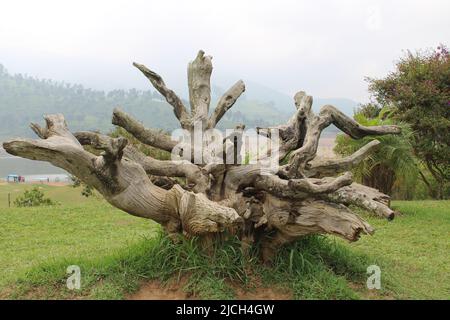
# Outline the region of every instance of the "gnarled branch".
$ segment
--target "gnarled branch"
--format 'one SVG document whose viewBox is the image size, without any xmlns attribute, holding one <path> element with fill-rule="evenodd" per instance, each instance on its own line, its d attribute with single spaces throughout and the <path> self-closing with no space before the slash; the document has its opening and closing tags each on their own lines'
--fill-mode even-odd
<svg viewBox="0 0 450 320">
<path fill-rule="evenodd" d="M 210 181 L 208 174 L 202 169 L 188 161 L 184 160 L 159 160 L 144 154 L 131 145 L 127 145 L 123 150 L 123 156 L 139 164 L 140 164 L 147 174 L 151 175 L 171 177 L 185 177 L 188 179 L 187 184 L 194 184 L 193 190 L 196 192 L 203 192 L 209 187 Z M 98 149 L 104 150 L 114 143 L 116 139 L 94 132 L 83 131 L 74 133 L 74 135 L 82 145 L 90 145 Z"/>
<path fill-rule="evenodd" d="M 216 107 L 213 113 L 210 117 L 208 123 L 208 128 L 214 128 L 221 119 L 225 114 L 234 104 L 240 96 L 245 90 L 244 81 L 240 80 L 234 84 L 227 92 L 225 92 L 218 102 Z"/>
<path fill-rule="evenodd" d="M 191 124 L 189 113 L 187 111 L 180 98 L 176 95 L 174 91 L 168 88 L 164 82 L 161 76 L 153 71 L 149 70 L 146 66 L 134 62 L 133 65 L 137 68 L 149 79 L 151 83 L 158 92 L 163 95 L 168 103 L 173 106 L 173 110 L 175 115 L 179 121 L 182 128 L 188 129 Z"/>
<path fill-rule="evenodd" d="M 154 185 L 149 179 L 141 165 L 126 157 L 109 157 L 113 153 L 122 151 L 129 156 L 129 150 L 125 143 L 120 143 L 121 139 L 114 139 L 100 135 L 84 133 L 78 134 L 79 139 L 85 143 L 90 142 L 95 146 L 106 151 L 107 155 L 97 156 L 85 150 L 74 135 L 70 133 L 62 115 L 50 115 L 45 117 L 47 124 L 46 132 L 49 136 L 45 139 L 20 139 L 4 142 L 3 147 L 8 153 L 30 159 L 36 160 L 47 161 L 65 170 L 81 179 L 85 183 L 94 187 L 113 205 L 133 215 L 151 219 L 161 224 L 171 233 L 180 231 L 181 227 L 192 230 L 196 230 L 196 234 L 211 232 L 218 232 L 224 229 L 241 223 L 241 219 L 234 209 L 223 206 L 208 199 L 204 196 L 191 193 L 178 186 L 174 187 L 168 191 Z M 188 209 L 183 199 L 187 196 L 201 204 Z M 190 215 L 184 214 L 189 209 Z M 203 224 L 204 230 L 200 229 Z"/>
<path fill-rule="evenodd" d="M 200 50 L 197 55 L 194 61 L 190 62 L 188 66 L 188 78 L 189 96 L 191 107 L 191 115 L 194 123 L 197 121 L 205 122 L 208 115 L 210 102 L 211 98 L 210 93 L 210 79 L 213 67 L 211 61 L 212 57 L 204 55 L 204 51 Z"/>
<path fill-rule="evenodd" d="M 395 216 L 395 211 L 389 208 L 390 197 L 373 188 L 356 183 L 352 183 L 352 184 L 335 191 L 335 192 L 324 195 L 324 199 L 337 203 L 341 203 L 347 205 L 353 205 L 364 209 L 380 217 L 384 217 L 391 221 Z"/>
<path fill-rule="evenodd" d="M 322 177 L 328 175 L 332 175 L 353 169 L 356 166 L 374 152 L 379 149 L 381 143 L 377 140 L 373 140 L 361 148 L 351 155 L 343 158 L 335 159 L 329 159 L 323 160 L 317 157 L 310 162 L 306 166 L 306 170 L 305 174 L 310 177 Z"/>
<path fill-rule="evenodd" d="M 131 134 L 142 143 L 170 152 L 176 146 L 177 142 L 172 140 L 170 136 L 158 130 L 146 128 L 139 122 L 126 113 L 115 107 L 113 114 L 112 123 L 121 127 Z"/>
<path fill-rule="evenodd" d="M 352 184 L 352 176 L 350 172 L 348 172 L 343 175 L 332 180 L 333 181 L 328 181 L 317 179 L 310 179 L 306 178 L 300 179 L 292 179 L 288 180 L 282 179 L 275 175 L 260 175 L 256 180 L 254 184 L 256 188 L 263 190 L 283 198 L 302 199 L 310 197 L 315 195 L 334 192 L 342 187 Z"/>
<path fill-rule="evenodd" d="M 358 139 L 368 135 L 399 134 L 401 131 L 399 127 L 394 125 L 388 125 L 367 127 L 362 126 L 352 119 L 344 114 L 334 107 L 330 105 L 323 106 L 318 116 L 314 115 L 312 111 L 305 112 L 306 118 L 305 117 L 306 132 L 303 145 L 298 149 L 293 151 L 288 165 L 283 174 L 291 178 L 295 178 L 304 174 L 304 169 L 308 162 L 316 157 L 319 140 L 321 132 L 327 127 L 332 124 L 336 125 L 340 129 L 354 138 Z M 301 93 L 300 97 L 304 97 Z"/>
</svg>

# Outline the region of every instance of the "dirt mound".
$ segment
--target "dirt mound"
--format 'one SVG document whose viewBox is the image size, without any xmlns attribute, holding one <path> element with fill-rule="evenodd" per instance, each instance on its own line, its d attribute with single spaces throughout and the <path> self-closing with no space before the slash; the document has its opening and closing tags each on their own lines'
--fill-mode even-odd
<svg viewBox="0 0 450 320">
<path fill-rule="evenodd" d="M 236 299 L 241 300 L 292 300 L 292 292 L 286 289 L 277 288 L 259 287 L 261 288 L 256 288 L 252 290 L 247 291 L 240 288 L 235 290 L 236 295 Z"/>
<path fill-rule="evenodd" d="M 183 288 L 187 281 L 187 279 L 182 279 L 179 281 L 172 280 L 165 284 L 158 280 L 152 280 L 143 284 L 137 292 L 126 297 L 127 300 L 183 300 L 194 299 L 196 298 L 184 291 Z"/>
<path fill-rule="evenodd" d="M 200 299 L 183 289 L 188 280 L 187 278 L 184 278 L 179 281 L 172 280 L 165 284 L 158 280 L 152 280 L 143 284 L 137 292 L 126 297 L 129 300 L 183 300 Z M 236 285 L 231 285 L 235 292 L 236 299 L 241 300 L 288 300 L 292 299 L 292 293 L 287 289 L 280 288 L 258 287 L 247 290 Z"/>
</svg>

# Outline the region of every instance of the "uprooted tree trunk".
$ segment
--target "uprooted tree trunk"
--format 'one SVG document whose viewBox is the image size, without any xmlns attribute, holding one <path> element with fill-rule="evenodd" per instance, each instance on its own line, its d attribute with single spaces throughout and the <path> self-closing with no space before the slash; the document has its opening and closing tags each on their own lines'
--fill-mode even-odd
<svg viewBox="0 0 450 320">
<path fill-rule="evenodd" d="M 222 234 L 237 235 L 246 247 L 256 242 L 261 246 L 263 259 L 269 261 L 281 245 L 308 234 L 332 234 L 355 242 L 361 234 L 373 234 L 371 226 L 349 209 L 349 205 L 359 206 L 377 215 L 392 219 L 395 213 L 389 208 L 389 197 L 373 189 L 353 182 L 349 170 L 378 148 L 379 141 L 372 141 L 348 158 L 328 160 L 316 156 L 321 131 L 332 124 L 355 139 L 370 135 L 398 134 L 401 130 L 396 126 L 363 127 L 331 105 L 324 106 L 316 116 L 311 109 L 313 98 L 300 91 L 294 96 L 296 111 L 286 124 L 270 128 L 257 128 L 258 137 L 271 138 L 273 131 L 277 133 L 278 157 L 275 162 L 282 165 L 269 171 L 263 164 L 267 157 L 258 162 L 242 164 L 243 125 L 237 126 L 232 135 L 214 142 L 220 156 L 199 158 L 192 154 L 194 139 L 180 144 L 158 130 L 145 128 L 141 123 L 119 109 L 114 110 L 112 123 L 123 128 L 143 143 L 184 157 L 163 161 L 146 156 L 122 137 L 114 138 L 94 132 L 70 132 L 62 115 L 47 115 L 45 128 L 33 123 L 31 127 L 40 139 L 16 139 L 4 142 L 3 147 L 8 153 L 33 160 L 47 161 L 65 170 L 96 189 L 114 206 L 135 216 L 151 219 L 162 225 L 171 238 L 183 233 L 186 237 L 197 236 L 209 242 Z M 200 135 L 207 135 L 208 129 L 213 129 L 245 90 L 244 82 L 238 81 L 222 96 L 213 112 L 209 113 L 210 95 L 211 58 L 200 51 L 196 58 L 188 67 L 190 112 L 176 94 L 166 86 L 161 76 L 140 64 L 133 63 L 150 81 L 172 107 L 182 129 L 194 135 L 198 134 L 195 128 L 201 128 Z M 183 186 L 176 184 L 164 189 L 154 184 L 149 177 L 185 177 Z M 99 156 L 87 151 L 83 144 L 103 151 Z"/>
</svg>

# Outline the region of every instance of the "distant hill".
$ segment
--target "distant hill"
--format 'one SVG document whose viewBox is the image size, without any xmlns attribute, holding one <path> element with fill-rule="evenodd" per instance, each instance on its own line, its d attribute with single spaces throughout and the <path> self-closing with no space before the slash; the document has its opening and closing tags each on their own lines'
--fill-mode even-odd
<svg viewBox="0 0 450 320">
<path fill-rule="evenodd" d="M 135 89 L 125 90 L 102 91 L 89 89 L 79 85 L 34 78 L 19 74 L 11 75 L 0 63 L 0 141 L 13 137 L 35 137 L 33 132 L 29 128 L 30 122 L 43 123 L 42 115 L 53 113 L 63 113 L 72 131 L 85 130 L 98 130 L 105 133 L 114 128 L 111 122 L 113 108 L 119 106 L 125 111 L 133 115 L 146 126 L 170 131 L 179 127 L 171 108 L 158 92 L 149 90 L 144 91 Z M 219 124 L 219 128 L 231 128 L 240 123 L 244 123 L 249 128 L 269 126 L 283 123 L 294 113 L 294 106 L 292 97 L 254 82 L 246 82 L 246 91 L 232 109 L 228 111 Z M 24 159 L 11 158 L 5 151 L 0 148 L 0 176 L 13 172 L 24 174 L 59 173 L 63 171 L 48 164 Z M 332 104 L 338 107 L 348 115 L 352 115 L 357 103 L 348 99 L 319 99 L 314 100 L 313 108 L 317 110 L 321 105 Z M 226 90 L 215 84 L 212 88 L 212 96 L 211 109 L 215 106 L 218 100 Z M 333 137 L 338 130 L 332 126 L 324 131 L 323 136 Z"/>
<path fill-rule="evenodd" d="M 112 129 L 111 118 L 113 108 L 117 106 L 133 115 L 147 126 L 162 129 L 169 131 L 179 127 L 171 107 L 165 101 L 161 95 L 155 91 L 148 90 L 144 91 L 134 89 L 126 90 L 115 90 L 107 92 L 84 88 L 83 86 L 33 78 L 21 75 L 11 75 L 0 64 L 0 135 L 0 139 L 16 136 L 33 136 L 28 127 L 30 122 L 42 122 L 42 114 L 57 113 L 63 113 L 71 130 L 98 130 L 106 132 Z M 223 127 L 232 127 L 238 123 L 244 123 L 249 127 L 274 125 L 285 121 L 289 115 L 279 111 L 268 102 L 250 99 L 243 97 L 225 116 L 219 125 Z M 216 103 L 220 96 L 217 88 L 213 92 L 212 107 Z"/>
<path fill-rule="evenodd" d="M 246 95 L 248 99 L 265 101 L 270 103 L 274 108 L 283 113 L 291 114 L 295 111 L 293 97 L 257 83 L 246 81 Z M 347 115 L 352 116 L 359 103 L 353 100 L 345 98 L 319 98 L 313 97 L 313 111 L 319 111 L 321 106 L 328 104 L 334 105 Z"/>
<path fill-rule="evenodd" d="M 63 113 L 71 130 L 96 130 L 107 132 L 112 129 L 111 118 L 113 108 L 118 106 L 138 119 L 146 126 L 170 131 L 178 127 L 177 121 L 173 114 L 172 109 L 158 92 L 149 90 L 113 90 L 108 92 L 86 88 L 80 85 L 57 82 L 51 80 L 39 79 L 19 74 L 10 75 L 4 67 L 0 64 L 0 132 L 0 140 L 15 136 L 22 136 L 29 137 L 34 135 L 29 128 L 29 122 L 42 122 L 42 115 L 52 113 Z M 292 97 L 254 82 L 246 82 L 246 91 L 231 110 L 227 113 L 219 124 L 220 128 L 229 128 L 243 122 L 248 128 L 274 125 L 285 122 L 294 112 L 294 106 Z M 351 100 L 342 98 L 336 99 L 318 99 L 314 101 L 313 108 L 317 109 L 322 105 L 329 103 L 337 106 L 346 114 L 351 115 L 357 103 Z M 212 89 L 212 109 L 216 104 L 218 100 L 225 91 L 222 87 L 215 85 Z"/>
</svg>

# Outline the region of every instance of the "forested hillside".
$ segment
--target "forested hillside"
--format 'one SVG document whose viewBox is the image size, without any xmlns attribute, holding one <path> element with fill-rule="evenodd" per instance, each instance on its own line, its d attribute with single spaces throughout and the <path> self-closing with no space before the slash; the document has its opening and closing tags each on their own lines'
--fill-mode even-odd
<svg viewBox="0 0 450 320">
<path fill-rule="evenodd" d="M 16 136 L 32 136 L 32 131 L 28 129 L 29 123 L 42 121 L 42 115 L 49 113 L 63 113 L 68 122 L 70 129 L 74 131 L 81 130 L 98 130 L 106 132 L 112 129 L 111 116 L 113 108 L 119 106 L 125 111 L 132 114 L 147 126 L 159 128 L 169 131 L 178 127 L 171 108 L 156 91 L 147 90 L 143 91 L 134 89 L 128 90 L 115 90 L 107 92 L 89 89 L 79 85 L 57 82 L 51 80 L 39 79 L 20 74 L 10 75 L 4 66 L 0 65 L 0 139 Z M 248 99 L 244 96 L 225 116 L 221 123 L 221 127 L 232 127 L 238 123 L 245 123 L 247 127 L 262 126 L 280 123 L 286 120 L 290 115 L 278 111 L 271 102 L 264 102 Z M 215 107 L 215 102 L 219 99 L 221 90 L 216 90 L 211 106 Z"/>
</svg>

